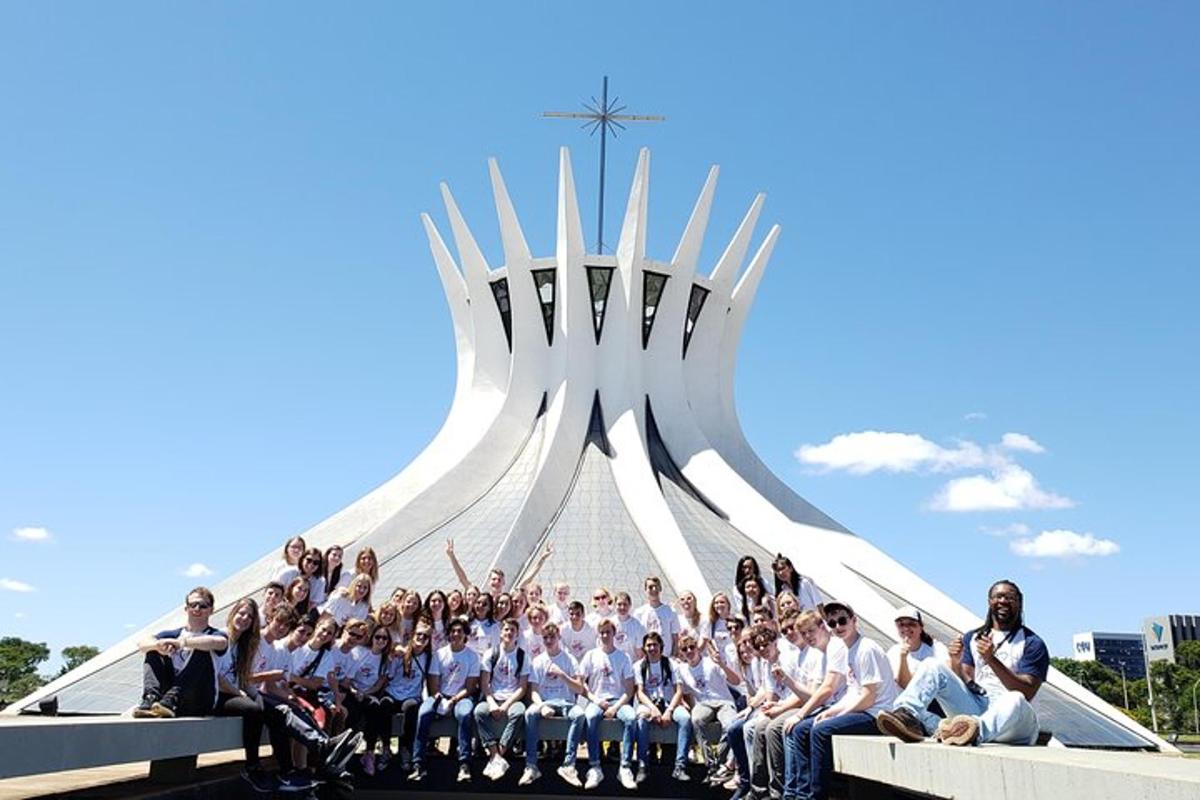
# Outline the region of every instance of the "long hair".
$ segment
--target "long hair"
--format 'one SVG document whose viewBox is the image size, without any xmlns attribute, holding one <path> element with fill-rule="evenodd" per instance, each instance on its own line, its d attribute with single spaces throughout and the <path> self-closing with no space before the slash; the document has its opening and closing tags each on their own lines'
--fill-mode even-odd
<svg viewBox="0 0 1200 800">
<path fill-rule="evenodd" d="M 482 599 L 486 602 L 487 608 L 483 621 L 490 623 L 495 623 L 494 612 L 494 601 L 491 595 L 486 593 L 480 593 L 475 599 L 469 611 L 469 619 L 473 621 L 479 619 L 475 608 Z"/>
<path fill-rule="evenodd" d="M 775 594 L 778 594 L 781 590 L 786 589 L 790 590 L 794 595 L 799 596 L 801 577 L 790 558 L 778 552 L 772 563 L 772 570 L 776 573 L 774 578 Z M 787 566 L 791 573 L 790 578 L 786 581 L 781 580 L 777 573 L 781 566 Z"/>
<path fill-rule="evenodd" d="M 692 597 L 692 611 L 690 615 L 687 615 L 688 624 L 694 628 L 698 628 L 701 621 L 701 617 L 697 601 L 693 592 L 686 590 L 680 593 L 679 600 L 686 596 Z"/>
<path fill-rule="evenodd" d="M 449 621 L 450 614 L 448 598 L 445 592 L 439 589 L 434 589 L 426 596 L 423 608 L 424 615 L 428 617 L 433 623 L 440 622 L 444 625 Z M 435 618 L 431 607 L 431 600 L 435 595 L 440 596 L 442 603 L 441 619 Z"/>
<path fill-rule="evenodd" d="M 296 536 L 286 540 L 282 553 L 283 560 L 290 566 L 297 566 L 304 552 L 308 548 L 302 536 Z M 295 563 L 289 560 L 288 555 L 288 549 L 293 542 L 299 542 L 301 549 L 301 554 Z"/>
<path fill-rule="evenodd" d="M 311 592 L 311 586 L 307 578 L 303 576 L 296 576 L 289 584 L 285 592 L 285 600 L 290 604 L 294 606 L 299 613 L 304 614 L 312 607 Z M 308 589 L 305 598 L 301 601 L 295 600 L 295 593 L 297 589 L 302 584 Z"/>
<path fill-rule="evenodd" d="M 710 625 L 715 625 L 718 620 L 723 618 L 719 614 L 716 608 L 716 602 L 717 598 L 724 598 L 730 611 L 732 611 L 732 604 L 728 595 L 724 592 L 717 591 L 712 597 L 709 608 L 708 617 Z"/>
<path fill-rule="evenodd" d="M 759 574 L 748 578 L 740 583 L 737 588 L 740 596 L 741 602 L 742 615 L 748 623 L 751 621 L 751 615 L 752 609 L 749 604 L 745 590 L 745 584 L 752 580 L 759 586 L 760 592 L 760 596 L 758 601 L 761 605 L 768 594 L 767 586 Z"/>
<path fill-rule="evenodd" d="M 244 598 L 233 605 L 226 619 L 226 631 L 232 631 L 236 614 L 243 608 L 248 608 L 251 619 L 250 625 L 234 640 L 228 646 L 235 648 L 234 670 L 239 688 L 249 687 L 253 663 L 257 655 L 261 635 L 258 603 L 253 598 Z"/>
<path fill-rule="evenodd" d="M 318 548 L 313 547 L 305 549 L 297 565 L 301 575 L 307 577 L 311 580 L 317 578 L 323 578 L 324 572 L 324 557 L 322 551 Z M 305 567 L 306 559 L 315 558 L 317 562 L 316 568 L 311 572 L 307 571 Z"/>
<path fill-rule="evenodd" d="M 358 572 L 358 566 L 363 556 L 369 554 L 372 558 L 372 568 L 366 573 L 370 576 L 372 583 L 378 582 L 379 574 L 378 570 L 379 564 L 378 558 L 372 547 L 364 547 L 357 554 L 355 560 L 355 571 Z"/>
<path fill-rule="evenodd" d="M 332 593 L 337 587 L 340 581 L 342 572 L 344 565 L 344 548 L 340 545 L 332 545 L 324 551 L 323 558 L 324 574 L 327 593 Z M 342 551 L 343 557 L 334 568 L 329 568 L 329 555 L 335 549 Z"/>
<path fill-rule="evenodd" d="M 739 592 L 745 580 L 751 577 L 761 578 L 761 571 L 757 561 L 752 555 L 744 555 L 738 561 L 735 570 L 735 585 Z"/>
<path fill-rule="evenodd" d="M 373 588 L 373 584 L 369 576 L 363 572 L 355 575 L 350 584 L 339 591 L 339 596 L 344 597 L 351 602 L 358 602 L 357 597 L 356 587 L 361 584 L 365 583 L 367 587 L 367 591 L 362 600 L 369 608 L 371 604 L 371 596 Z"/>
</svg>

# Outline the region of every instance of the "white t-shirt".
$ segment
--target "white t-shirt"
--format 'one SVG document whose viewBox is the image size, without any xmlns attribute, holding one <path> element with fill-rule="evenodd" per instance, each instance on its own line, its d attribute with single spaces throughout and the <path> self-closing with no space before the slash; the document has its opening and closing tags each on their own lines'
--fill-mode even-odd
<svg viewBox="0 0 1200 800">
<path fill-rule="evenodd" d="M 521 633 L 519 644 L 526 652 L 531 662 L 544 652 L 546 648 L 542 635 L 529 628 Z"/>
<path fill-rule="evenodd" d="M 664 658 L 656 662 L 650 662 L 644 658 L 633 664 L 635 683 L 651 699 L 665 702 L 669 702 L 674 694 L 676 683 L 679 679 L 678 671 L 682 668 L 680 664 L 671 664 L 669 660 Z M 667 665 L 668 673 L 664 675 L 663 666 Z"/>
<path fill-rule="evenodd" d="M 348 676 L 351 683 L 358 691 L 364 692 L 371 688 L 378 680 L 380 676 L 381 655 L 373 652 L 364 646 L 354 648 L 355 657 L 351 665 L 348 665 Z"/>
<path fill-rule="evenodd" d="M 597 631 L 585 621 L 579 631 L 575 630 L 568 624 L 560 628 L 560 636 L 562 647 L 578 661 L 582 660 L 586 653 L 595 648 L 597 641 Z"/>
<path fill-rule="evenodd" d="M 824 701 L 826 706 L 833 706 L 846 694 L 849 669 L 849 658 L 848 651 L 843 641 L 838 636 L 831 636 L 825 650 L 825 673 L 837 673 L 843 676 L 840 688 Z"/>
<path fill-rule="evenodd" d="M 234 687 L 240 688 L 236 674 L 237 645 L 231 642 L 224 652 L 219 654 L 214 652 L 212 658 L 218 682 L 222 679 Z"/>
<path fill-rule="evenodd" d="M 280 584 L 286 589 L 294 578 L 299 576 L 300 572 L 298 566 L 291 566 L 285 561 L 280 561 L 271 580 Z"/>
<path fill-rule="evenodd" d="M 518 648 L 514 647 L 511 651 L 505 651 L 501 647 L 490 649 L 483 658 L 481 664 L 481 672 L 490 672 L 491 695 L 503 703 L 518 692 L 521 678 L 529 679 L 531 660 L 525 652 L 518 671 Z M 495 657 L 494 670 L 491 663 Z"/>
<path fill-rule="evenodd" d="M 320 667 L 321 671 L 325 673 L 333 673 L 335 678 L 339 683 L 344 680 L 348 681 L 356 671 L 360 660 L 366 648 L 354 647 L 347 651 L 343 651 L 340 647 L 335 646 Z"/>
<path fill-rule="evenodd" d="M 286 639 L 281 639 L 274 642 L 268 642 L 264 636 L 260 639 L 258 649 L 251 666 L 251 674 L 255 674 L 278 670 L 286 671 L 291 659 L 284 643 Z M 266 684 L 259 684 L 258 688 L 262 691 Z"/>
<path fill-rule="evenodd" d="M 999 629 L 992 629 L 991 637 L 995 646 L 994 657 L 1015 674 L 1033 676 L 1044 682 L 1050 663 L 1049 653 L 1041 637 L 1027 628 L 1023 627 L 1007 633 Z M 985 690 L 990 698 L 1001 695 L 1008 691 L 992 669 L 980 658 L 976 641 L 977 632 L 969 632 L 966 637 L 962 663 L 973 667 L 975 683 Z"/>
<path fill-rule="evenodd" d="M 722 668 L 706 655 L 695 665 L 677 661 L 672 665 L 679 673 L 686 692 L 697 702 L 713 702 L 732 701 L 732 695 Z"/>
<path fill-rule="evenodd" d="M 336 648 L 331 648 L 323 652 L 312 648 L 307 643 L 293 650 L 289 674 L 294 677 L 305 677 L 325 681 L 335 658 Z M 320 659 L 315 669 L 308 669 Z"/>
<path fill-rule="evenodd" d="M 480 674 L 480 660 L 478 655 L 468 646 L 457 652 L 452 651 L 451 645 L 447 645 L 437 651 L 436 657 L 439 663 L 438 672 L 441 676 L 441 684 L 439 693 L 445 696 L 451 696 L 462 690 L 469 678 L 478 678 Z"/>
<path fill-rule="evenodd" d="M 844 696 L 838 703 L 838 707 L 848 707 L 858 702 L 866 685 L 878 684 L 875 700 L 872 705 L 864 710 L 874 718 L 881 710 L 890 710 L 899 692 L 899 688 L 895 681 L 885 652 L 873 639 L 860 635 L 848 649 L 847 689 Z"/>
<path fill-rule="evenodd" d="M 576 694 L 561 676 L 548 673 L 551 663 L 565 674 L 573 677 L 579 674 L 579 663 L 565 650 L 560 649 L 558 654 L 552 658 L 546 651 L 534 658 L 530 682 L 536 685 L 538 693 L 543 700 L 554 700 L 572 702 L 576 701 Z"/>
<path fill-rule="evenodd" d="M 646 633 L 644 626 L 634 617 L 630 615 L 624 621 L 617 616 L 612 618 L 615 625 L 614 646 L 628 655 L 632 660 L 635 656 L 636 651 L 641 648 L 644 637 Z"/>
<path fill-rule="evenodd" d="M 433 624 L 430 640 L 430 645 L 435 651 L 448 643 L 448 637 L 445 630 L 445 623 L 440 620 L 436 620 Z"/>
<path fill-rule="evenodd" d="M 935 639 L 932 646 L 922 641 L 917 650 L 909 652 L 905 658 L 909 669 L 910 675 L 914 674 L 919 664 L 927 660 L 932 659 L 939 663 L 948 664 L 949 656 L 946 646 Z M 900 644 L 898 643 L 889 648 L 887 652 L 888 661 L 894 675 L 898 682 L 900 671 Z"/>
<path fill-rule="evenodd" d="M 308 581 L 310 589 L 309 599 L 311 604 L 315 606 L 321 605 L 327 598 L 324 576 L 316 576 L 314 577 L 308 577 Z"/>
<path fill-rule="evenodd" d="M 365 601 L 353 602 L 350 598 L 339 593 L 329 597 L 321 607 L 321 611 L 332 615 L 339 625 L 343 625 L 349 619 L 353 618 L 365 621 L 370 615 L 370 605 Z"/>
<path fill-rule="evenodd" d="M 556 623 L 561 628 L 566 625 L 569 619 L 568 610 L 566 606 L 561 606 L 556 603 L 552 603 L 547 606 L 547 621 Z"/>
<path fill-rule="evenodd" d="M 702 620 L 700 633 L 703 638 L 713 641 L 716 645 L 724 651 L 727 646 L 732 643 L 732 638 L 728 630 L 725 620 L 719 618 L 715 623 L 706 618 Z"/>
<path fill-rule="evenodd" d="M 632 664 L 628 656 L 618 649 L 606 654 L 601 648 L 597 647 L 587 652 L 579 664 L 579 670 L 591 694 L 597 697 L 608 700 L 616 699 L 625 692 L 625 681 L 633 678 Z"/>
<path fill-rule="evenodd" d="M 795 694 L 785 681 L 781 679 L 776 679 L 772 663 L 760 659 L 762 663 L 761 670 L 761 680 L 770 687 L 777 700 L 782 701 L 791 699 Z M 779 648 L 777 663 L 782 669 L 786 676 L 799 683 L 801 679 L 800 658 L 800 651 L 794 647 L 787 649 Z"/>
<path fill-rule="evenodd" d="M 427 673 L 425 662 L 425 653 L 414 655 L 410 667 L 410 674 L 405 675 L 404 659 L 399 657 L 390 658 L 385 671 L 388 681 L 386 688 L 387 694 L 397 701 L 408 699 L 421 699 L 424 693 L 427 675 L 440 675 L 440 661 L 435 655 L 430 655 Z"/>
<path fill-rule="evenodd" d="M 604 619 L 610 619 L 615 623 L 617 620 L 616 610 L 610 607 L 607 613 L 602 613 L 597 610 L 587 614 L 585 618 L 585 622 L 594 628 L 598 628 L 599 622 Z"/>
<path fill-rule="evenodd" d="M 680 632 L 678 619 L 675 613 L 667 604 L 661 603 L 655 608 L 646 602 L 632 613 L 642 624 L 647 633 L 653 631 L 659 633 L 663 640 L 664 656 L 673 656 L 673 640 Z"/>
<path fill-rule="evenodd" d="M 499 645 L 500 625 L 495 622 L 490 622 L 486 620 L 472 619 L 469 625 L 469 631 L 466 646 L 480 656 L 484 655 L 488 650 Z"/>
<path fill-rule="evenodd" d="M 699 640 L 703 641 L 703 633 L 702 631 L 704 619 L 702 614 L 697 625 L 692 625 L 684 614 L 680 613 L 676 615 L 677 619 L 677 624 L 679 632 L 691 632 L 696 635 Z"/>
</svg>

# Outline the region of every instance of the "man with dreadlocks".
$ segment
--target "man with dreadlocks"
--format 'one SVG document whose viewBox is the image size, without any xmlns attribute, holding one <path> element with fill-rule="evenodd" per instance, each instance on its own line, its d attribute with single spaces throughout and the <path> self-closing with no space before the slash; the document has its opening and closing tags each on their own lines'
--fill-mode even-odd
<svg viewBox="0 0 1200 800">
<path fill-rule="evenodd" d="M 908 742 L 921 741 L 932 731 L 943 744 L 968 745 L 995 742 L 1024 745 L 1033 744 L 1039 735 L 1037 718 L 1031 702 L 1047 675 L 1050 657 L 1043 640 L 1023 624 L 1023 597 L 1016 583 L 1002 579 L 989 588 L 987 617 L 983 625 L 949 644 L 950 666 L 932 659 L 921 663 L 906 688 L 896 700 L 891 711 L 880 712 L 876 720 L 879 730 Z M 935 698 L 948 715 L 943 721 L 926 709 Z"/>
</svg>

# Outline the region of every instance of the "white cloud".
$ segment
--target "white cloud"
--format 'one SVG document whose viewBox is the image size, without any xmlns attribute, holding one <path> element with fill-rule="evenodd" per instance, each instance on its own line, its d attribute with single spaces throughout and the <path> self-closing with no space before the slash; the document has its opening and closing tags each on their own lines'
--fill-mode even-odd
<svg viewBox="0 0 1200 800">
<path fill-rule="evenodd" d="M 1032 438 L 1024 434 L 1010 432 L 1003 435 L 1001 441 L 1001 447 L 1009 450 L 1026 452 L 1038 454 L 1045 452 L 1045 448 Z"/>
<path fill-rule="evenodd" d="M 15 612 L 13 617 L 19 620 L 27 618 L 27 614 L 24 612 Z"/>
<path fill-rule="evenodd" d="M 963 416 L 965 421 L 977 421 L 986 419 L 987 415 L 985 412 L 975 411 L 973 412 L 969 412 Z"/>
<path fill-rule="evenodd" d="M 35 591 L 34 587 L 21 581 L 4 577 L 0 579 L 0 589 L 15 592 L 26 593 Z"/>
<path fill-rule="evenodd" d="M 204 564 L 197 562 L 191 564 L 182 570 L 181 573 L 183 576 L 193 578 L 210 576 L 214 571 Z"/>
<path fill-rule="evenodd" d="M 986 473 L 952 479 L 946 483 L 926 505 L 929 509 L 939 511 L 1000 511 L 1071 508 L 1076 504 L 1070 498 L 1042 489 L 1032 474 L 1014 460 L 1014 452 L 1034 454 L 1046 452 L 1042 445 L 1026 434 L 1006 432 L 999 443 L 984 446 L 969 440 L 959 440 L 949 447 L 940 445 L 917 434 L 879 431 L 862 431 L 837 435 L 825 444 L 803 444 L 794 454 L 798 460 L 826 472 L 841 470 L 856 475 L 865 475 L 880 471 L 899 473 L 938 473 L 980 469 Z"/>
<path fill-rule="evenodd" d="M 876 431 L 862 431 L 836 436 L 827 443 L 819 445 L 803 444 L 794 454 L 803 463 L 820 467 L 827 471 L 845 470 L 853 474 L 863 475 L 882 470 L 889 472 L 939 471 L 983 465 L 986 457 L 982 449 L 973 442 L 960 442 L 955 448 L 945 448 L 916 434 Z"/>
<path fill-rule="evenodd" d="M 1029 534 L 1030 530 L 1029 526 L 1023 523 L 1013 523 L 1002 527 L 980 526 L 979 530 L 988 535 L 1000 537 L 1013 535 L 1018 536 L 1024 536 Z"/>
<path fill-rule="evenodd" d="M 13 529 L 11 538 L 18 541 L 43 542 L 53 539 L 52 533 L 47 528 L 41 527 L 21 527 Z"/>
<path fill-rule="evenodd" d="M 1061 529 L 1040 532 L 1037 537 L 1017 539 L 1009 543 L 1012 553 L 1023 557 L 1044 558 L 1070 558 L 1086 556 L 1107 556 L 1120 552 L 1118 543 L 1110 539 L 1100 539 L 1089 533 L 1082 533 Z"/>
<path fill-rule="evenodd" d="M 1058 509 L 1074 507 L 1075 503 L 1069 498 L 1043 490 L 1030 472 L 1015 464 L 1010 464 L 985 475 L 977 475 L 950 480 L 930 501 L 927 506 L 932 510 L 960 512 L 973 511 L 1001 511 L 1031 509 Z"/>
</svg>

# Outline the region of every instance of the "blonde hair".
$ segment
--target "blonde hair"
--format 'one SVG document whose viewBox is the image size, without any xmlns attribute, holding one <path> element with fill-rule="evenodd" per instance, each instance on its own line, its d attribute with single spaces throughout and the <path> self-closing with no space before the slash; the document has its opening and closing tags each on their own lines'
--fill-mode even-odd
<svg viewBox="0 0 1200 800">
<path fill-rule="evenodd" d="M 370 608 L 371 602 L 371 596 L 373 588 L 373 583 L 370 577 L 364 573 L 359 573 L 351 580 L 350 584 L 338 590 L 339 596 L 347 598 L 353 602 L 357 602 L 355 587 L 365 582 L 367 587 L 367 591 L 363 599 Z"/>
</svg>

